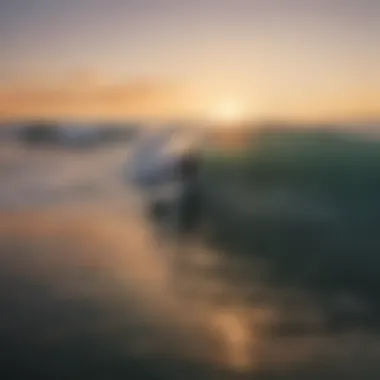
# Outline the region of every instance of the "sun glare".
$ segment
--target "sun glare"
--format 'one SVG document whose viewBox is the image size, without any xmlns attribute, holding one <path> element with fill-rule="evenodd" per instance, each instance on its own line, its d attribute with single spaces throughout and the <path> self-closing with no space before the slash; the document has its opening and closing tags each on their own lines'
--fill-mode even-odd
<svg viewBox="0 0 380 380">
<path fill-rule="evenodd" d="M 227 124 L 236 123 L 240 122 L 244 120 L 246 116 L 246 112 L 242 104 L 236 101 L 230 100 L 224 100 L 217 104 L 212 111 L 210 117 L 212 120 L 222 124 Z"/>
</svg>

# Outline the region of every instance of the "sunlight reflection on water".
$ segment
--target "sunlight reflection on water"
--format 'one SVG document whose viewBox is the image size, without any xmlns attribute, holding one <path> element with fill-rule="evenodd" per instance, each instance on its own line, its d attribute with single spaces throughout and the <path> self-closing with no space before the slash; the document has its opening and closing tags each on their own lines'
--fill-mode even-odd
<svg viewBox="0 0 380 380">
<path fill-rule="evenodd" d="M 165 353 L 223 365 L 244 372 L 275 363 L 301 362 L 325 352 L 326 347 L 345 347 L 347 343 L 310 338 L 299 341 L 293 339 L 278 341 L 263 338 L 263 327 L 277 318 L 275 311 L 269 308 L 271 294 L 260 288 L 254 289 L 268 301 L 266 305 L 242 300 L 242 289 L 229 282 L 224 268 L 232 272 L 232 263 L 227 262 L 225 257 L 203 246 L 194 245 L 191 249 L 194 254 L 185 259 L 185 271 L 180 271 L 174 260 L 180 248 L 169 241 L 157 241 L 157 236 L 142 212 L 143 203 L 140 195 L 122 182 L 121 170 L 128 154 L 122 149 L 108 152 L 79 154 L 55 152 L 2 152 L 11 166 L 18 169 L 6 172 L 6 180 L 0 191 L 0 206 L 4 208 L 0 216 L 0 241 L 2 245 L 1 256 L 3 271 L 12 267 L 16 273 L 26 273 L 44 281 L 69 299 L 82 297 L 101 303 L 106 310 L 97 323 L 97 328 L 121 336 L 125 325 L 143 322 L 147 332 L 133 338 L 125 338 L 124 344 L 131 350 L 141 355 Z M 44 195 L 52 187 L 59 191 L 52 194 L 48 204 Z M 86 181 L 92 197 L 85 191 L 76 191 Z M 32 198 L 28 192 L 32 187 L 41 197 Z M 192 295 L 180 290 L 186 285 L 192 289 Z M 27 164 L 28 170 L 18 170 Z M 237 277 L 242 276 L 238 269 Z"/>
<path fill-rule="evenodd" d="M 0 202 L 3 206 L 13 206 L 17 212 L 3 212 L 0 222 L 2 241 L 12 236 L 23 242 L 22 248 L 29 257 L 23 261 L 23 268 L 38 277 L 44 278 L 68 294 L 80 294 L 105 301 L 104 297 L 110 298 L 116 288 L 125 289 L 126 297 L 138 300 L 138 307 L 153 324 L 164 326 L 169 323 L 174 334 L 180 334 L 182 355 L 194 355 L 201 359 L 214 360 L 238 368 L 246 367 L 249 360 L 246 346 L 249 341 L 248 328 L 244 327 L 240 317 L 232 310 L 220 310 L 218 306 L 212 304 L 210 296 L 204 298 L 203 306 L 174 289 L 180 285 L 172 280 L 190 281 L 194 284 L 203 279 L 198 269 L 206 265 L 217 266 L 217 258 L 206 251 L 194 258 L 195 271 L 183 276 L 174 275 L 170 251 L 173 247 L 158 244 L 149 224 L 141 212 L 141 199 L 132 189 L 126 190 L 119 177 L 111 177 L 110 173 L 119 173 L 116 169 L 122 165 L 126 155 L 123 151 L 108 152 L 110 154 L 69 156 L 64 152 L 31 152 L 28 156 L 23 149 L 9 160 L 15 160 L 20 169 L 27 162 L 30 170 L 8 173 L 7 186 L 3 187 Z M 88 188 L 97 197 L 85 198 L 86 192 L 75 191 L 86 181 L 90 184 Z M 105 280 L 96 286 L 95 273 L 101 273 Z M 201 292 L 205 297 L 212 287 L 210 282 Z M 154 347 L 142 340 L 137 347 Z M 40 165 L 44 167 L 44 176 L 40 175 Z M 31 196 L 31 187 L 37 196 Z M 100 188 L 106 191 L 96 192 Z M 32 257 L 31 250 L 35 251 Z"/>
</svg>

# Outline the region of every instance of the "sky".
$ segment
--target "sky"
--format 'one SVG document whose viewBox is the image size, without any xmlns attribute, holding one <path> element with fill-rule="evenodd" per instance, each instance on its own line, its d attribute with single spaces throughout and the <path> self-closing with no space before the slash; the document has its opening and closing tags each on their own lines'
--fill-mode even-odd
<svg viewBox="0 0 380 380">
<path fill-rule="evenodd" d="M 299 120 L 380 119 L 380 1 L 374 0 L 125 0 L 0 0 L 0 117 L 153 118 L 176 119 L 222 116 L 228 107 L 236 117 L 295 119 Z"/>
</svg>

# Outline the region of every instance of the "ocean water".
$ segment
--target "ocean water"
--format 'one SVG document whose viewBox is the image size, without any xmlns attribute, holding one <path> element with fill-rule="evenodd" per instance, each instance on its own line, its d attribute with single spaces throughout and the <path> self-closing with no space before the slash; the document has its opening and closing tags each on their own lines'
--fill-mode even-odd
<svg viewBox="0 0 380 380">
<path fill-rule="evenodd" d="M 300 292 L 266 287 L 246 271 L 246 263 L 223 255 L 199 240 L 186 244 L 160 235 L 146 216 L 144 196 L 130 183 L 126 183 L 125 171 L 136 152 L 133 144 L 75 151 L 48 147 L 40 148 L 22 146 L 16 143 L 3 143 L 0 147 L 0 348 L 4 364 L 0 370 L 5 378 L 23 379 L 32 376 L 40 378 L 145 379 L 221 379 L 258 378 L 295 379 L 351 378 L 376 379 L 379 374 L 380 340 L 358 330 L 336 336 L 322 333 L 323 317 L 306 296 Z M 283 334 L 274 332 L 277 325 L 288 319 L 293 327 L 308 325 L 310 332 Z"/>
</svg>

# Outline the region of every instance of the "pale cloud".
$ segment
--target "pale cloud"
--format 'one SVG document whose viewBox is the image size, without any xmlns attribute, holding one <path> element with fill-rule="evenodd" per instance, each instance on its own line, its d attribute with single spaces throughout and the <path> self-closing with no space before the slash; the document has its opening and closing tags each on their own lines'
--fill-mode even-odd
<svg viewBox="0 0 380 380">
<path fill-rule="evenodd" d="M 106 74 L 99 70 L 91 68 L 86 69 L 80 69 L 74 70 L 68 74 L 63 77 L 62 81 L 62 85 L 73 88 L 88 87 L 95 87 L 103 85 L 109 83 L 110 78 Z"/>
</svg>

